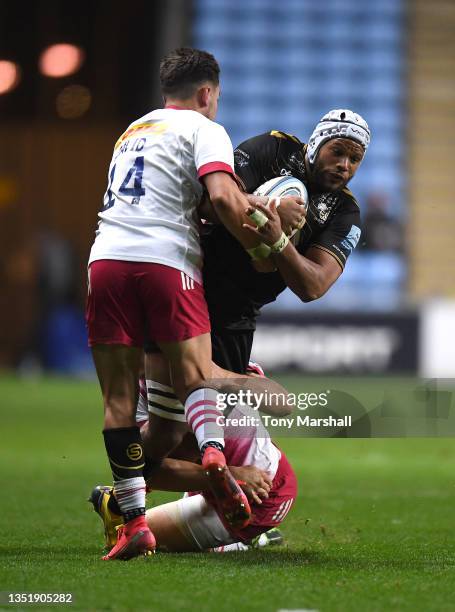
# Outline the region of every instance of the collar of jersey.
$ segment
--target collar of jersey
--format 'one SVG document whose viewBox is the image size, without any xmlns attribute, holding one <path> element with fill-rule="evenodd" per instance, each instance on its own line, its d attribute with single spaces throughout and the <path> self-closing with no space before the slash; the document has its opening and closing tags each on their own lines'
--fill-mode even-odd
<svg viewBox="0 0 455 612">
<path fill-rule="evenodd" d="M 168 105 L 170 106 L 165 106 L 165 109 L 184 110 L 189 110 L 175 105 Z"/>
</svg>

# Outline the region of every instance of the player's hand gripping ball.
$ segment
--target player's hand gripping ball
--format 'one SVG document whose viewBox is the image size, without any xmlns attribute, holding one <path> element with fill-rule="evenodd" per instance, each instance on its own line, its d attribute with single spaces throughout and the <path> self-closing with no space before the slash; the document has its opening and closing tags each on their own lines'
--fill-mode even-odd
<svg viewBox="0 0 455 612">
<path fill-rule="evenodd" d="M 299 238 L 297 234 L 304 224 L 309 201 L 307 189 L 303 183 L 298 179 L 292 176 L 282 176 L 271 179 L 256 189 L 253 195 L 262 196 L 267 196 L 269 199 L 267 207 L 273 199 L 280 198 L 280 204 L 277 208 L 283 230 L 289 238 L 295 237 L 293 241 L 295 244 Z"/>
</svg>

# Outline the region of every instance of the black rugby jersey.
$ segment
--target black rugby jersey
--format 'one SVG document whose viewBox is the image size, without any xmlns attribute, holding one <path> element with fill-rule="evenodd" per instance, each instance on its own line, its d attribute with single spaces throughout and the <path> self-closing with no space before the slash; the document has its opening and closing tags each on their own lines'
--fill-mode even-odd
<svg viewBox="0 0 455 612">
<path fill-rule="evenodd" d="M 261 185 L 270 179 L 278 176 L 291 175 L 302 181 L 308 189 L 309 205 L 305 223 L 297 239 L 296 249 L 303 255 L 311 245 L 330 252 L 343 268 L 349 255 L 355 247 L 360 237 L 360 214 L 358 205 L 354 197 L 348 189 L 332 193 L 311 193 L 304 161 L 305 145 L 294 136 L 278 131 L 273 131 L 252 138 L 241 144 L 234 152 L 235 171 L 246 192 L 251 194 Z M 201 239 L 204 252 L 204 286 L 213 329 L 255 329 L 255 321 L 262 306 L 273 301 L 286 287 L 279 272 L 259 273 L 254 270 L 249 256 L 237 240 L 221 225 L 208 225 L 204 229 Z"/>
</svg>

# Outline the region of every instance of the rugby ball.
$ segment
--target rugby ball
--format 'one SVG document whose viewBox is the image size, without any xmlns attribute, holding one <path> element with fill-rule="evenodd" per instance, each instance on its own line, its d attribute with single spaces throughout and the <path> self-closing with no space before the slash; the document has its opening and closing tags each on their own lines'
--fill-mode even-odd
<svg viewBox="0 0 455 612">
<path fill-rule="evenodd" d="M 304 200 L 306 210 L 308 206 L 308 195 L 307 190 L 303 182 L 292 176 L 281 176 L 279 177 L 273 178 L 260 186 L 254 191 L 254 195 L 261 196 L 277 197 L 298 196 Z"/>
<path fill-rule="evenodd" d="M 275 197 L 298 196 L 302 198 L 304 202 L 305 211 L 307 211 L 309 199 L 307 190 L 303 182 L 292 176 L 280 176 L 271 179 L 260 186 L 255 190 L 253 195 L 260 196 L 267 196 L 272 199 Z M 299 230 L 295 229 L 289 237 L 294 237 Z"/>
</svg>

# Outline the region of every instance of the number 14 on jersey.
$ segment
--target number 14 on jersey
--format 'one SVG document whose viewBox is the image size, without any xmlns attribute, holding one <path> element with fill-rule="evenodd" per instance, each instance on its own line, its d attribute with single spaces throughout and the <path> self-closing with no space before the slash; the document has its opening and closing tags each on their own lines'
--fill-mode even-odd
<svg viewBox="0 0 455 612">
<path fill-rule="evenodd" d="M 142 185 L 144 166 L 144 156 L 139 156 L 135 158 L 134 162 L 127 172 L 118 190 L 118 193 L 126 197 L 131 197 L 132 199 L 130 203 L 133 205 L 139 204 L 140 198 L 141 196 L 145 195 L 145 190 Z M 104 204 L 101 211 L 106 211 L 114 205 L 117 199 L 113 192 L 113 184 L 115 179 L 116 169 L 116 164 L 114 164 L 111 169 L 109 176 L 109 181 L 107 190 L 104 197 Z"/>
</svg>

